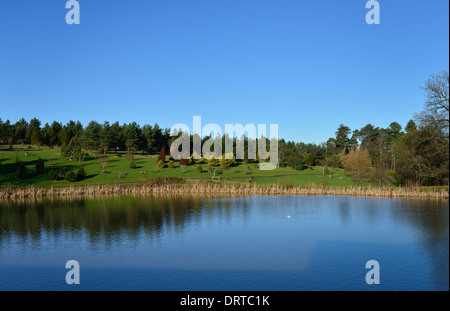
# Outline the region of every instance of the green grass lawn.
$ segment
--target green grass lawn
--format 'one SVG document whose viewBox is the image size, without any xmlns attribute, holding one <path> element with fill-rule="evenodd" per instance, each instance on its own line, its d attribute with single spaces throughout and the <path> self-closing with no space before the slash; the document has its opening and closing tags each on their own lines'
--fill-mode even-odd
<svg viewBox="0 0 450 311">
<path fill-rule="evenodd" d="M 0 146 L 0 185 L 10 184 L 16 186 L 32 185 L 43 186 L 58 186 L 69 185 L 65 180 L 55 181 L 49 181 L 48 172 L 53 169 L 59 172 L 61 168 L 65 167 L 67 171 L 76 170 L 82 166 L 86 172 L 87 178 L 76 183 L 80 185 L 114 183 L 137 182 L 150 178 L 164 177 L 197 178 L 211 179 L 214 173 L 196 171 L 191 164 L 183 170 L 177 162 L 174 168 L 167 167 L 157 170 L 156 156 L 134 155 L 134 160 L 137 166 L 134 170 L 129 167 L 129 161 L 125 153 L 109 154 L 107 158 L 107 170 L 111 171 L 109 174 L 101 173 L 101 165 L 96 155 L 89 154 L 82 163 L 71 161 L 62 156 L 59 149 L 51 149 L 47 147 L 42 147 L 38 151 L 35 146 L 21 145 L 15 145 L 13 151 L 8 150 L 8 146 Z M 228 169 L 219 168 L 222 172 L 220 176 L 222 181 L 249 182 L 250 178 L 255 177 L 255 183 L 270 185 L 277 184 L 285 186 L 308 185 L 341 186 L 354 186 L 353 181 L 340 169 L 331 169 L 328 175 L 323 175 L 323 167 L 313 167 L 302 170 L 296 170 L 289 168 L 280 168 L 270 171 L 259 170 L 256 163 L 250 163 L 246 165 L 240 163 Z M 23 180 L 16 180 L 18 161 L 25 163 L 27 170 L 27 178 Z M 45 161 L 45 174 L 36 174 L 35 165 L 39 157 Z M 119 172 L 126 173 L 124 178 L 118 178 Z M 198 164 L 205 168 L 207 164 Z"/>
</svg>

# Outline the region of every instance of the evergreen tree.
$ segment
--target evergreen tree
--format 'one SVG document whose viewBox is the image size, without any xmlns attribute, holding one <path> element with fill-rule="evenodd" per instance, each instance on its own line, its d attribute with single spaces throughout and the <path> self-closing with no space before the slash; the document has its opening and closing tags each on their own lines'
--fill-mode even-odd
<svg viewBox="0 0 450 311">
<path fill-rule="evenodd" d="M 36 170 L 36 173 L 39 174 L 44 173 L 44 167 L 45 165 L 43 160 L 39 157 L 38 161 L 37 161 L 35 166 Z"/>
<path fill-rule="evenodd" d="M 31 143 L 35 145 L 36 145 L 37 149 L 39 149 L 43 141 L 43 140 L 40 128 L 38 127 L 34 127 L 31 136 Z"/>
<path fill-rule="evenodd" d="M 17 142 L 17 143 L 24 144 L 25 142 L 28 125 L 24 118 L 21 118 L 14 126 L 15 134 L 15 138 Z"/>
<path fill-rule="evenodd" d="M 23 162 L 19 162 L 17 172 L 17 177 L 19 180 L 23 180 L 27 178 L 27 171 L 24 163 Z"/>
</svg>

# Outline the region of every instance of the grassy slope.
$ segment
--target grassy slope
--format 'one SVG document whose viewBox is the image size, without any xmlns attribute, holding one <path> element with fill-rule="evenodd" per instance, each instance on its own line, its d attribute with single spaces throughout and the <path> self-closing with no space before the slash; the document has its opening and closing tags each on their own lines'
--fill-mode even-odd
<svg viewBox="0 0 450 311">
<path fill-rule="evenodd" d="M 39 151 L 33 146 L 29 149 L 25 149 L 29 146 L 15 145 L 15 151 L 8 151 L 6 146 L 0 146 L 0 157 L 1 169 L 0 184 L 23 185 L 36 185 L 40 186 L 59 185 L 69 185 L 64 181 L 51 182 L 48 178 L 47 172 L 52 169 L 59 171 L 60 167 L 65 167 L 69 170 L 76 170 L 80 167 L 77 161 L 69 161 L 64 157 L 62 157 L 59 149 L 50 149 L 42 146 Z M 86 157 L 83 166 L 88 176 L 86 179 L 76 183 L 81 185 L 111 183 L 134 182 L 153 177 L 201 178 L 210 179 L 213 173 L 195 171 L 192 166 L 188 166 L 183 173 L 177 162 L 172 170 L 166 167 L 156 172 L 156 156 L 135 155 L 134 159 L 137 165 L 137 169 L 130 169 L 126 155 L 119 156 L 112 153 L 108 158 L 107 169 L 112 173 L 108 174 L 100 174 L 101 167 L 96 157 Z M 246 182 L 252 176 L 256 177 L 256 184 L 277 184 L 290 186 L 301 185 L 350 186 L 354 185 L 351 179 L 345 176 L 343 171 L 339 169 L 333 169 L 329 172 L 332 178 L 326 175 L 321 178 L 317 177 L 322 174 L 322 167 L 316 167 L 299 171 L 288 168 L 281 168 L 271 171 L 260 171 L 252 162 L 250 174 L 245 174 L 246 165 L 240 164 L 227 170 L 222 170 L 221 178 L 226 180 L 231 177 L 233 181 Z M 16 157 L 20 162 L 24 162 L 27 168 L 28 178 L 24 180 L 15 180 L 17 169 Z M 35 164 L 40 156 L 45 162 L 45 174 L 35 175 Z M 122 179 L 118 178 L 119 172 L 126 172 L 126 177 Z M 53 156 L 53 166 L 50 160 Z M 292 175 L 275 177 L 277 175 Z M 343 180 L 338 180 L 338 177 L 343 177 Z M 141 172 L 147 172 L 143 176 Z M 31 154 L 26 157 L 26 153 Z M 200 164 L 205 168 L 205 164 Z"/>
</svg>

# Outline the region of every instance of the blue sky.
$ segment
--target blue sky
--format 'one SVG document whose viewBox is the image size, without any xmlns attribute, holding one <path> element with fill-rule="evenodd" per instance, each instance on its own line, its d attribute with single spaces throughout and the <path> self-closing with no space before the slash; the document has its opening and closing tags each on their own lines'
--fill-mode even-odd
<svg viewBox="0 0 450 311">
<path fill-rule="evenodd" d="M 379 0 L 381 11 L 381 25 L 368 25 L 365 21 L 365 0 L 328 1 L 322 0 L 182 0 L 153 1 L 143 0 L 80 0 L 81 25 L 66 25 L 65 0 L 0 0 L 0 119 L 15 121 L 22 117 L 28 120 L 37 116 L 42 122 L 79 120 L 86 125 L 90 120 L 146 123 L 169 127 L 177 123 L 185 123 L 192 127 L 192 116 L 200 115 L 204 124 L 215 123 L 223 126 L 227 123 L 279 124 L 279 137 L 291 140 L 320 143 L 328 140 L 342 122 L 353 130 L 369 123 L 386 128 L 394 120 L 403 125 L 417 112 L 423 109 L 424 94 L 420 87 L 428 77 L 449 67 L 449 2 L 445 0 Z"/>
</svg>

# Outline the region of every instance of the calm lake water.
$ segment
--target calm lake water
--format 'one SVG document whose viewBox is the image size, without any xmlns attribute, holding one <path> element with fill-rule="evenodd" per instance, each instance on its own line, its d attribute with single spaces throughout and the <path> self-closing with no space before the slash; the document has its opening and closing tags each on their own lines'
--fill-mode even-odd
<svg viewBox="0 0 450 311">
<path fill-rule="evenodd" d="M 265 290 L 449 290 L 449 212 L 448 201 L 442 202 L 378 198 L 285 196 L 267 197 L 229 197 L 225 198 L 176 196 L 120 196 L 112 197 L 0 201 L 0 290 Z M 80 285 L 66 285 L 67 260 L 77 260 L 80 265 Z M 365 280 L 368 260 L 377 260 L 380 265 L 380 285 L 368 285 Z"/>
</svg>

